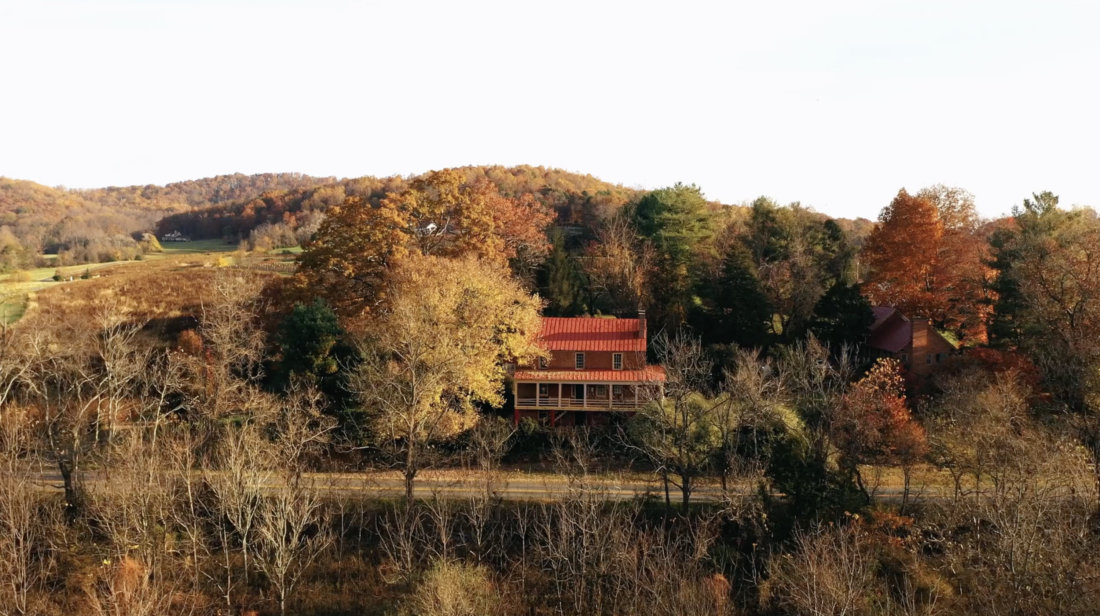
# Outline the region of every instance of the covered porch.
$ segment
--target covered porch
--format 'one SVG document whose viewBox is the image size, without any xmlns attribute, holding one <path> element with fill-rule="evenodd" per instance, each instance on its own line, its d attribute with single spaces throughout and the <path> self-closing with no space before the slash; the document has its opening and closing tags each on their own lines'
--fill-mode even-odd
<svg viewBox="0 0 1100 616">
<path fill-rule="evenodd" d="M 587 412 L 595 411 L 614 412 L 630 412 L 639 410 L 651 401 L 661 398 L 662 390 L 661 384 L 634 382 L 625 383 L 559 382 L 530 382 L 516 381 L 514 385 L 515 419 L 517 424 L 522 417 L 548 418 L 551 425 L 558 425 L 558 418 L 572 417 L 595 418 Z"/>
</svg>

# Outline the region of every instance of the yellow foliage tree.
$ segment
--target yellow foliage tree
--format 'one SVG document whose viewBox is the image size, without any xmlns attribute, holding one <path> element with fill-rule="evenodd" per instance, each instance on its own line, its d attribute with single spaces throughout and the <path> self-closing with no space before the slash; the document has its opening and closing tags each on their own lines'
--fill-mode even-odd
<svg viewBox="0 0 1100 616">
<path fill-rule="evenodd" d="M 476 419 L 474 403 L 501 404 L 505 371 L 503 364 L 509 361 L 530 362 L 542 353 L 537 346 L 540 300 L 526 293 L 503 264 L 468 256 L 455 259 L 413 254 L 396 266 L 387 281 L 388 309 L 368 324 L 359 343 L 363 361 L 349 382 L 372 417 L 374 431 L 405 476 L 407 497 L 412 497 L 413 482 L 419 471 L 431 464 L 429 445 L 471 426 Z"/>
</svg>

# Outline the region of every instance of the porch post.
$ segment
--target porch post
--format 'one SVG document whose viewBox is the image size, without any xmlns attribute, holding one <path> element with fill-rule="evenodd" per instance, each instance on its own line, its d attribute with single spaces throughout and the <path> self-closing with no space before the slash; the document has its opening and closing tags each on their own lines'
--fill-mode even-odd
<svg viewBox="0 0 1100 616">
<path fill-rule="evenodd" d="M 556 412 L 553 408 L 550 411 L 550 424 L 551 428 L 556 427 Z"/>
<path fill-rule="evenodd" d="M 607 389 L 609 400 L 609 409 L 613 409 L 613 384 L 607 384 Z"/>
<path fill-rule="evenodd" d="M 587 388 L 588 384 L 584 383 L 582 386 L 582 408 L 587 408 Z"/>
<path fill-rule="evenodd" d="M 562 383 L 558 383 L 559 392 L 558 399 L 558 407 L 561 408 L 562 406 L 563 389 L 563 385 Z"/>
<path fill-rule="evenodd" d="M 637 409 L 638 407 L 638 403 L 639 397 L 638 393 L 639 387 L 637 383 L 636 382 L 633 386 L 634 394 L 634 408 Z"/>
<path fill-rule="evenodd" d="M 513 389 L 514 411 L 514 427 L 518 427 L 519 419 L 519 412 L 518 389 L 518 383 L 515 381 L 513 381 Z"/>
</svg>

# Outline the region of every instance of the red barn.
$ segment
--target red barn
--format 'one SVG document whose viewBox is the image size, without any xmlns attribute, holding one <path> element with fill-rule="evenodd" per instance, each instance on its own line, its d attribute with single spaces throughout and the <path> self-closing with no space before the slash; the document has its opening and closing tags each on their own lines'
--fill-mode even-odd
<svg viewBox="0 0 1100 616">
<path fill-rule="evenodd" d="M 515 423 L 525 417 L 548 421 L 552 425 L 606 424 L 613 413 L 632 413 L 662 394 L 665 372 L 662 367 L 646 364 L 647 331 L 644 311 L 640 311 L 638 319 L 598 318 L 543 318 L 539 337 L 540 345 L 550 352 L 550 358 L 541 360 L 534 366 L 518 366 L 513 376 L 513 390 L 515 401 Z"/>
<path fill-rule="evenodd" d="M 908 318 L 895 308 L 877 306 L 872 308 L 875 318 L 867 345 L 876 356 L 893 358 L 901 362 L 911 373 L 921 376 L 929 376 L 933 366 L 940 363 L 957 352 L 956 347 L 935 329 L 926 318 Z"/>
</svg>

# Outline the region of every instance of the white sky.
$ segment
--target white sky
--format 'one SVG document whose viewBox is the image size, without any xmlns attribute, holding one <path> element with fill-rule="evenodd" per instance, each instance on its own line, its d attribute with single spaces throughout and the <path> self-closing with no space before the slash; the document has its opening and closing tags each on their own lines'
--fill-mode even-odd
<svg viewBox="0 0 1100 616">
<path fill-rule="evenodd" d="M 698 183 L 708 197 L 732 204 L 764 194 L 783 202 L 796 200 L 832 215 L 874 217 L 902 186 L 912 190 L 940 181 L 973 191 L 984 215 L 1001 214 L 1035 190 L 1060 193 L 1063 204 L 1099 204 L 1100 3 L 1060 1 L 922 1 L 554 2 L 366 2 L 215 0 L 198 1 L 0 1 L 0 175 L 77 188 L 169 182 L 222 174 L 290 171 L 345 177 L 416 173 L 445 166 L 527 163 L 589 173 L 608 181 L 652 189 L 679 181 Z"/>
</svg>

